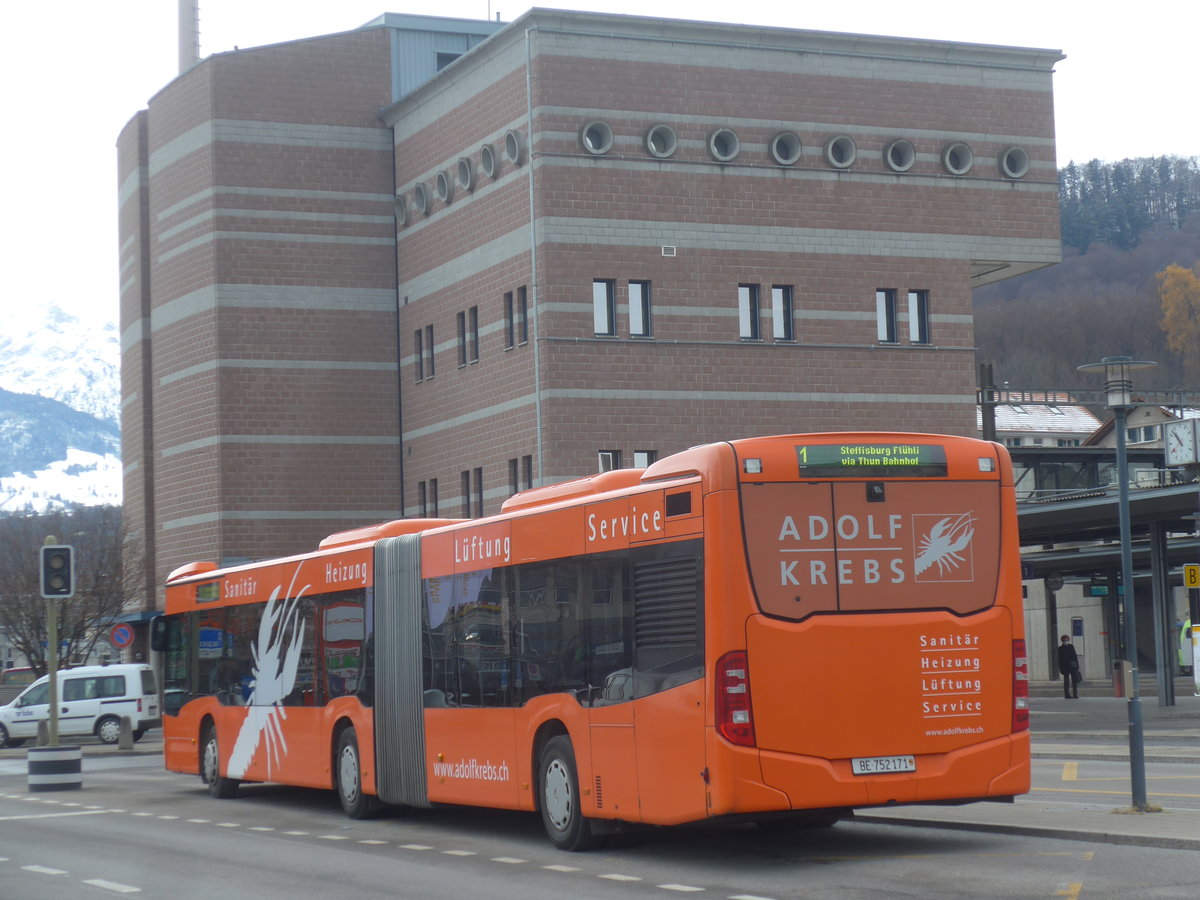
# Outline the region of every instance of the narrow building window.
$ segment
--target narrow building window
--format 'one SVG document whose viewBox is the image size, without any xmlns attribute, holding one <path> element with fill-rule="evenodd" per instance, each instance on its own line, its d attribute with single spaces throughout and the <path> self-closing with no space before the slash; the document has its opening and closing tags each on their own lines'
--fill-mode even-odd
<svg viewBox="0 0 1200 900">
<path fill-rule="evenodd" d="M 467 336 L 466 313 L 459 311 L 457 315 L 458 349 L 458 364 L 460 368 L 466 366 L 467 360 Z"/>
<path fill-rule="evenodd" d="M 772 286 L 772 304 L 773 336 L 776 341 L 791 341 L 795 340 L 793 312 L 793 286 Z"/>
<path fill-rule="evenodd" d="M 739 326 L 739 334 L 742 339 L 757 340 L 761 339 L 760 320 L 760 308 L 759 285 L 755 284 L 743 284 L 738 287 Z"/>
<path fill-rule="evenodd" d="M 522 457 L 523 481 L 524 490 L 533 488 L 533 468 L 532 455 L 526 455 Z"/>
<path fill-rule="evenodd" d="M 470 470 L 463 470 L 460 474 L 460 489 L 462 501 L 462 514 L 463 518 L 472 518 L 471 499 L 471 489 Z"/>
<path fill-rule="evenodd" d="M 594 334 L 602 336 L 615 336 L 616 332 L 615 313 L 615 284 L 613 280 L 595 279 L 593 286 Z"/>
<path fill-rule="evenodd" d="M 483 502 L 484 495 L 483 482 L 483 467 L 475 467 L 473 471 L 474 505 L 476 516 L 481 517 L 484 515 Z"/>
<path fill-rule="evenodd" d="M 508 459 L 509 491 L 510 495 L 518 493 L 520 489 L 519 472 L 519 460 L 515 458 Z"/>
<path fill-rule="evenodd" d="M 417 329 L 414 333 L 414 357 L 415 379 L 418 383 L 424 379 L 424 362 L 423 333 L 421 329 Z"/>
<path fill-rule="evenodd" d="M 622 468 L 621 467 L 621 450 L 600 450 L 598 454 L 598 470 L 602 473 Z"/>
<path fill-rule="evenodd" d="M 657 460 L 657 451 L 653 450 L 634 450 L 634 468 L 645 468 Z"/>
<path fill-rule="evenodd" d="M 525 286 L 520 286 L 517 291 L 517 311 L 518 337 L 519 343 L 523 344 L 527 343 L 529 338 L 528 321 L 527 291 Z"/>
<path fill-rule="evenodd" d="M 505 292 L 503 299 L 503 311 L 505 327 L 505 347 L 509 349 L 513 348 L 515 344 L 515 316 L 513 298 L 513 292 Z"/>
<path fill-rule="evenodd" d="M 652 336 L 651 311 L 651 283 L 647 281 L 630 281 L 628 286 L 629 296 L 629 325 L 630 335 L 636 337 L 648 337 Z"/>
<path fill-rule="evenodd" d="M 427 492 L 427 487 L 426 482 L 422 481 L 418 483 L 418 505 L 419 513 L 422 518 L 428 518 Z"/>
<path fill-rule="evenodd" d="M 438 479 L 430 479 L 428 492 L 429 498 L 429 516 L 435 518 L 439 517 L 438 484 Z"/>
<path fill-rule="evenodd" d="M 876 293 L 877 331 L 878 341 L 886 343 L 895 343 L 897 339 L 897 328 L 896 291 L 892 289 L 877 289 Z"/>
<path fill-rule="evenodd" d="M 909 290 L 908 296 L 909 338 L 912 343 L 927 344 L 931 342 L 930 333 L 929 308 L 929 292 L 925 290 Z"/>
<path fill-rule="evenodd" d="M 432 378 L 435 374 L 434 355 L 434 333 L 432 324 L 425 326 L 425 346 L 426 360 L 425 369 L 426 377 Z"/>
<path fill-rule="evenodd" d="M 468 311 L 469 355 L 470 362 L 478 362 L 480 357 L 479 350 L 479 317 L 478 306 L 471 306 Z"/>
</svg>

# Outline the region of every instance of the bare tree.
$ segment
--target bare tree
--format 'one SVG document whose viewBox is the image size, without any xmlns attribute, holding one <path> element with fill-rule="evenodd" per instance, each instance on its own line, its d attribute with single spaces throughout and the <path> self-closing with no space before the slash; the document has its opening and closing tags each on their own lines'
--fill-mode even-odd
<svg viewBox="0 0 1200 900">
<path fill-rule="evenodd" d="M 48 535 L 75 548 L 75 592 L 72 598 L 58 600 L 58 635 L 63 648 L 59 658 L 67 663 L 88 658 L 115 619 L 123 612 L 124 600 L 121 543 L 121 509 L 117 507 L 83 507 L 40 515 L 15 515 L 0 517 L 0 626 L 5 630 L 10 644 L 27 658 L 37 674 L 43 674 L 47 666 L 47 607 L 40 591 L 39 550 Z"/>
</svg>

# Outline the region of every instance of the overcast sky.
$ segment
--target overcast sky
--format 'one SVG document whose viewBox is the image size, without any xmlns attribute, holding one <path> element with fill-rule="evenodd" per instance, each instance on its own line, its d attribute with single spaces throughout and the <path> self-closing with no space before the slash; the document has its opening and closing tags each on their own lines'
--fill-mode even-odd
<svg viewBox="0 0 1200 900">
<path fill-rule="evenodd" d="M 0 0 L 0 79 L 6 128 L 0 151 L 5 179 L 3 227 L 3 316 L 10 326 L 24 317 L 37 320 L 52 303 L 103 322 L 117 319 L 116 137 L 126 122 L 178 73 L 176 0 Z M 1200 33 L 1200 2 L 1185 0 L 1108 7 L 1093 0 L 1047 0 L 1032 4 L 954 0 L 852 0 L 845 2 L 666 0 L 546 0 L 544 7 L 1055 49 L 1066 53 L 1054 76 L 1058 162 L 1165 155 L 1200 156 L 1200 121 L 1195 100 L 1197 37 Z M 530 8 L 527 0 L 394 0 L 200 0 L 201 55 L 354 29 L 386 12 L 512 20 Z"/>
</svg>

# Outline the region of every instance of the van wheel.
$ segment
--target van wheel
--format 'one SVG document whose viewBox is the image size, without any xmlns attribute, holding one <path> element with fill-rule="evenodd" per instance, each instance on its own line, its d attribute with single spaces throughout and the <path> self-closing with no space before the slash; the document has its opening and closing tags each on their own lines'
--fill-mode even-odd
<svg viewBox="0 0 1200 900">
<path fill-rule="evenodd" d="M 4 748 L 9 746 L 9 734 L 5 726 L 0 722 L 0 748 Z"/>
<path fill-rule="evenodd" d="M 120 721 L 114 716 L 106 716 L 97 722 L 95 728 L 95 734 L 102 743 L 107 744 L 114 744 L 118 742 L 120 735 Z"/>
<path fill-rule="evenodd" d="M 590 823 L 581 813 L 577 771 L 572 745 L 568 737 L 560 735 L 550 739 L 543 748 L 538 768 L 539 805 L 545 829 L 550 840 L 557 848 L 572 851 L 586 850 L 596 845 L 597 840 Z"/>
<path fill-rule="evenodd" d="M 354 819 L 368 818 L 377 808 L 377 799 L 362 792 L 361 761 L 355 730 L 351 727 L 342 731 L 339 737 L 335 761 L 336 790 L 342 807 L 347 816 Z"/>
<path fill-rule="evenodd" d="M 219 764 L 220 756 L 217 736 L 214 728 L 210 726 L 204 730 L 202 740 L 201 779 L 207 785 L 210 796 L 220 799 L 235 798 L 239 784 L 238 780 L 219 776 Z"/>
<path fill-rule="evenodd" d="M 132 731 L 132 741 L 137 742 L 141 740 L 145 733 L 145 729 L 137 729 Z"/>
</svg>

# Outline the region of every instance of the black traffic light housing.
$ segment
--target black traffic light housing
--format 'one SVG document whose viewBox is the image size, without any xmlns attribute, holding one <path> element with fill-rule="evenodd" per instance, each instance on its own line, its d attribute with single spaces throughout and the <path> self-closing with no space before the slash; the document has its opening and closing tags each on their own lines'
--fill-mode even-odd
<svg viewBox="0 0 1200 900">
<path fill-rule="evenodd" d="M 74 556 L 73 547 L 68 545 L 51 545 L 41 547 L 41 590 L 43 598 L 67 598 L 74 594 L 75 585 Z"/>
</svg>

